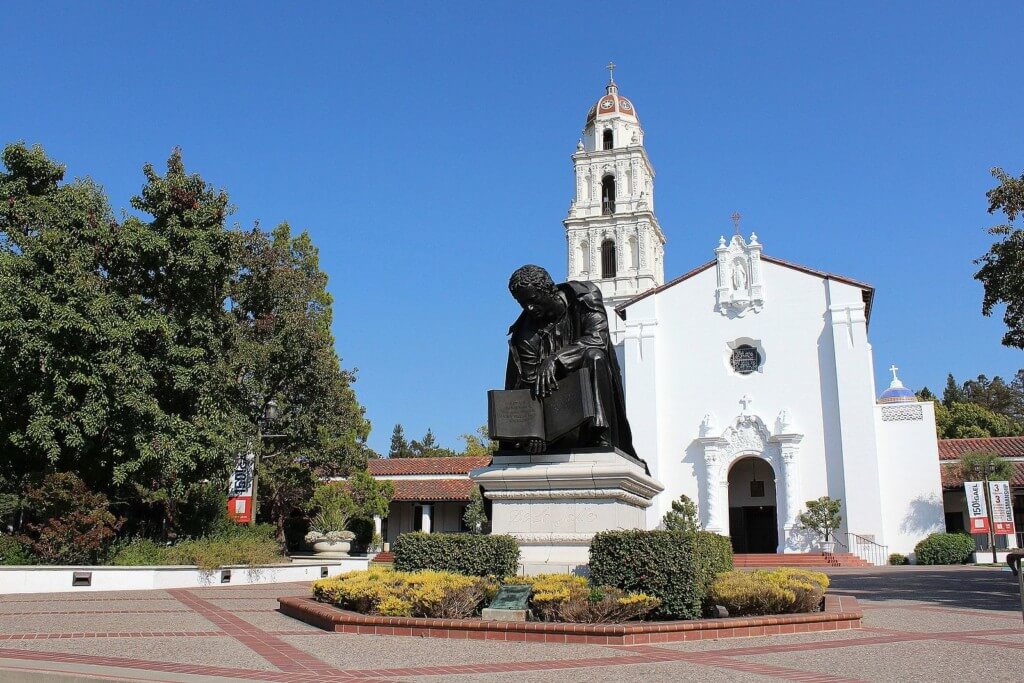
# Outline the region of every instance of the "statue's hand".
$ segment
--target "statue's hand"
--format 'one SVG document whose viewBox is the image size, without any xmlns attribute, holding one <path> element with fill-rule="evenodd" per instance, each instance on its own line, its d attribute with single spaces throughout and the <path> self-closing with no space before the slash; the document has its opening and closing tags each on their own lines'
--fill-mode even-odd
<svg viewBox="0 0 1024 683">
<path fill-rule="evenodd" d="M 526 442 L 525 449 L 529 454 L 538 454 L 546 452 L 546 442 L 542 439 L 533 438 Z"/>
<path fill-rule="evenodd" d="M 545 398 L 559 388 L 556 378 L 557 359 L 553 356 L 549 356 L 543 360 L 538 370 L 533 389 L 533 396 L 536 398 Z"/>
</svg>

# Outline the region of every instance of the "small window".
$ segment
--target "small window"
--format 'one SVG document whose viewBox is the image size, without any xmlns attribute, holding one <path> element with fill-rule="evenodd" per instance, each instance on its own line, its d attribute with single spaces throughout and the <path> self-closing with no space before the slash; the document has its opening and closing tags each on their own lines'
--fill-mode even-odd
<svg viewBox="0 0 1024 683">
<path fill-rule="evenodd" d="M 605 129 L 603 133 L 603 150 L 609 150 L 613 149 L 613 131 L 610 129 Z"/>
<path fill-rule="evenodd" d="M 614 278 L 616 275 L 616 255 L 615 244 L 613 240 L 606 240 L 601 244 L 602 267 L 602 278 Z"/>
<path fill-rule="evenodd" d="M 602 213 L 605 215 L 610 215 L 615 213 L 616 190 L 614 176 L 609 175 L 602 178 Z"/>
</svg>

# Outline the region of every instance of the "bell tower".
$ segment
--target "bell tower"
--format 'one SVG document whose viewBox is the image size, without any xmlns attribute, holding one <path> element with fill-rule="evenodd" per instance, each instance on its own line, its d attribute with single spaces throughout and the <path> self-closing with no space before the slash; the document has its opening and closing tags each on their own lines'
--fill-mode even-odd
<svg viewBox="0 0 1024 683">
<path fill-rule="evenodd" d="M 604 95 L 593 105 L 588 114 L 582 136 L 572 157 L 576 180 L 576 191 L 565 224 L 568 252 L 568 280 L 593 281 L 600 287 L 606 306 L 610 309 L 635 296 L 664 283 L 663 261 L 665 237 L 654 211 L 654 171 L 644 146 L 644 133 L 632 101 L 620 95 L 614 79 L 614 64 L 609 64 L 609 81 Z M 618 322 L 609 310 L 609 321 L 615 329 Z"/>
</svg>

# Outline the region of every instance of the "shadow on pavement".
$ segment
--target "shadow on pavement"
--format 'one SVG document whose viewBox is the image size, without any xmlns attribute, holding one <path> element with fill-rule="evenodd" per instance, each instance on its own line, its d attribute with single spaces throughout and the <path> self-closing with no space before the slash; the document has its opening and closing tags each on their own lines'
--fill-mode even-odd
<svg viewBox="0 0 1024 683">
<path fill-rule="evenodd" d="M 830 573 L 830 591 L 853 594 L 860 600 L 902 600 L 933 604 L 941 606 L 983 610 L 1021 610 L 1019 587 L 1017 580 L 1010 572 L 949 567 L 923 570 L 901 568 Z"/>
</svg>

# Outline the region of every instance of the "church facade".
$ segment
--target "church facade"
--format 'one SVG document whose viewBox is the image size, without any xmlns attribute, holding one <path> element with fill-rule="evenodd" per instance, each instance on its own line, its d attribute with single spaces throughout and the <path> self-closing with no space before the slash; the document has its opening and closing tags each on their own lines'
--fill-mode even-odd
<svg viewBox="0 0 1024 683">
<path fill-rule="evenodd" d="M 682 493 L 697 502 L 703 528 L 731 536 L 736 552 L 802 552 L 814 549 L 818 540 L 798 527 L 797 518 L 810 500 L 825 496 L 841 501 L 843 522 L 837 541 L 853 553 L 882 550 L 907 553 L 928 533 L 945 530 L 933 404 L 917 400 L 900 382 L 894 367 L 891 386 L 879 395 L 874 383 L 874 360 L 868 334 L 875 289 L 866 283 L 781 260 L 767 251 L 756 234 L 741 236 L 737 216 L 734 236 L 709 236 L 709 261 L 666 283 L 664 277 L 665 235 L 654 211 L 654 171 L 644 145 L 644 133 L 633 102 L 620 94 L 613 79 L 590 111 L 575 155 L 576 192 L 565 224 L 568 255 L 568 279 L 597 282 L 605 298 L 612 337 L 623 368 L 628 415 L 637 451 L 666 489 L 646 512 L 647 527 L 654 528 Z"/>
</svg>

